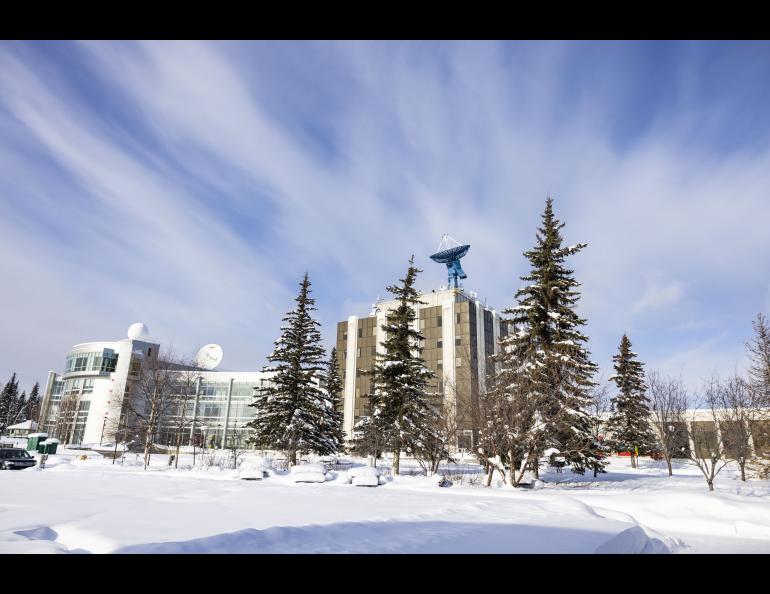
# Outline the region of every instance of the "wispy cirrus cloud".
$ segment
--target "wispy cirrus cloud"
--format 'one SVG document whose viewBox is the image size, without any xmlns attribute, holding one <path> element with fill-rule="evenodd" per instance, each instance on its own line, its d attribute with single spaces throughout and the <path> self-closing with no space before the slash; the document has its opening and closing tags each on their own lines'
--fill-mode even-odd
<svg viewBox="0 0 770 594">
<path fill-rule="evenodd" d="M 605 368 L 624 331 L 649 367 L 669 368 L 685 357 L 733 368 L 755 312 L 767 307 L 769 237 L 762 222 L 770 215 L 770 142 L 768 44 L 632 43 L 89 42 L 85 43 L 0 43 L 0 275 L 15 282 L 1 294 L 3 316 L 0 359 L 31 381 L 56 368 L 72 342 L 121 336 L 130 321 L 147 321 L 156 337 L 187 351 L 212 340 L 224 344 L 226 368 L 255 368 L 263 363 L 303 271 L 310 270 L 328 343 L 332 344 L 335 322 L 353 314 L 363 315 L 384 286 L 402 274 L 409 254 L 416 253 L 425 290 L 443 282 L 444 270 L 427 259 L 443 231 L 473 245 L 465 261 L 467 286 L 501 308 L 509 304 L 527 265 L 520 253 L 531 246 L 546 194 L 551 193 L 568 242 L 589 241 L 589 247 L 572 261 L 583 290 L 581 312 L 588 318 L 593 356 Z"/>
</svg>

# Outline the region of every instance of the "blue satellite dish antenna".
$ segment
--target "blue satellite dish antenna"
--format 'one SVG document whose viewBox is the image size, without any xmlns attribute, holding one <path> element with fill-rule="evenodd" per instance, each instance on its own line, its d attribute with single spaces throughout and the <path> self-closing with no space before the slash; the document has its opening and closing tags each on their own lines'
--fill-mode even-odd
<svg viewBox="0 0 770 594">
<path fill-rule="evenodd" d="M 438 263 L 446 264 L 448 272 L 448 283 L 450 287 L 459 288 L 458 279 L 465 279 L 467 277 L 460 264 L 460 259 L 466 255 L 471 245 L 462 245 L 447 234 L 443 234 L 437 252 L 430 256 L 431 259 Z"/>
</svg>

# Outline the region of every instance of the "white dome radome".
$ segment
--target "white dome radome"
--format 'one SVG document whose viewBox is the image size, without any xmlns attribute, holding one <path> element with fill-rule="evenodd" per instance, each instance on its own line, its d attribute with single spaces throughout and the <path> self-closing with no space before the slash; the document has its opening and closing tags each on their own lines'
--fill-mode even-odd
<svg viewBox="0 0 770 594">
<path fill-rule="evenodd" d="M 141 322 L 137 322 L 129 326 L 127 333 L 128 338 L 133 340 L 144 339 L 148 338 L 149 334 L 149 328 L 145 324 Z"/>
<path fill-rule="evenodd" d="M 213 370 L 220 364 L 223 358 L 223 352 L 222 347 L 216 344 L 207 344 L 200 348 L 195 358 L 199 367 L 206 370 Z"/>
</svg>

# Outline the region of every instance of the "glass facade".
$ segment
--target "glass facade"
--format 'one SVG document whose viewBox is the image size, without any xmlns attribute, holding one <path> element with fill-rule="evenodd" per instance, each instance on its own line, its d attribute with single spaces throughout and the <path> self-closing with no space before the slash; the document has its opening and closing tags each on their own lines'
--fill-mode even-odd
<svg viewBox="0 0 770 594">
<path fill-rule="evenodd" d="M 249 431 L 247 425 L 254 417 L 257 411 L 250 405 L 253 401 L 254 389 L 265 385 L 266 380 L 262 378 L 254 381 L 232 381 L 232 390 L 230 379 L 213 380 L 201 378 L 199 389 L 197 380 L 193 382 L 181 380 L 177 386 L 176 401 L 170 405 L 158 432 L 157 443 L 173 446 L 181 433 L 181 444 L 211 447 L 229 447 L 237 443 L 244 448 Z"/>
<path fill-rule="evenodd" d="M 96 352 L 77 353 L 69 355 L 66 359 L 64 372 L 65 374 L 79 372 L 110 373 L 114 372 L 117 364 L 118 355 L 106 348 L 105 350 Z"/>
</svg>

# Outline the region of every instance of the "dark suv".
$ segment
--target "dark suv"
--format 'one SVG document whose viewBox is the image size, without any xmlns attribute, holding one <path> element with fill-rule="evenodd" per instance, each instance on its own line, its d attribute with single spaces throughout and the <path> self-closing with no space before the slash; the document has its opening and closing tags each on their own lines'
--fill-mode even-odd
<svg viewBox="0 0 770 594">
<path fill-rule="evenodd" d="M 19 448 L 0 448 L 0 469 L 6 470 L 13 469 L 22 469 L 32 467 L 36 465 L 35 458 L 30 455 L 26 450 Z"/>
</svg>

